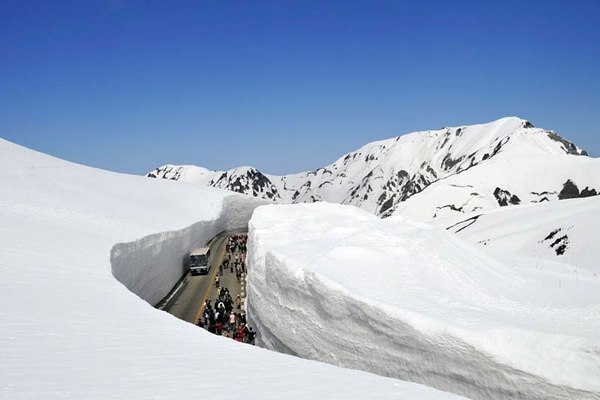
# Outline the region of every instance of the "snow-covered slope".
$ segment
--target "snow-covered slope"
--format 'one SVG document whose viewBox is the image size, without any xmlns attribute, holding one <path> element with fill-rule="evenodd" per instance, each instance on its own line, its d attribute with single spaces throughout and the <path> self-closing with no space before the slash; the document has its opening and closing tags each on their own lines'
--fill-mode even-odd
<svg viewBox="0 0 600 400">
<path fill-rule="evenodd" d="M 424 221 L 457 216 L 474 212 L 486 212 L 500 207 L 532 203 L 539 203 L 563 199 L 596 196 L 600 188 L 600 159 L 581 156 L 527 152 L 520 154 L 516 151 L 507 151 L 498 154 L 492 159 L 476 167 L 434 182 L 421 193 L 397 205 L 393 213 Z"/>
<path fill-rule="evenodd" d="M 259 328 L 261 343 L 269 348 L 301 356 L 423 383 L 478 399 L 600 399 L 600 278 L 590 273 L 575 276 L 572 271 L 554 268 L 550 274 L 522 265 L 501 263 L 442 229 L 396 217 L 381 219 L 354 207 L 320 203 L 299 205 L 274 205 L 257 208 L 250 222 L 248 293 L 249 315 Z M 586 210 L 580 216 L 594 219 L 579 232 L 593 238 L 598 238 L 598 205 L 600 198 L 594 197 L 573 205 Z M 534 215 L 524 226 L 551 219 L 546 210 Z M 546 265 L 545 259 L 538 259 L 539 265 Z M 505 226 L 496 232 L 500 238 Z M 589 253 L 598 256 L 598 248 Z"/>
<path fill-rule="evenodd" d="M 485 213 L 474 213 L 469 215 L 434 221 L 439 226 L 445 228 L 467 241 L 477 245 L 483 250 L 511 265 L 524 264 L 543 273 L 552 274 L 554 269 L 570 273 L 572 277 L 596 277 L 600 280 L 600 247 L 597 242 L 600 235 L 600 197 L 596 196 L 588 198 L 504 208 Z"/>
<path fill-rule="evenodd" d="M 133 292 L 152 303 L 166 293 L 181 274 L 183 255 L 191 246 L 205 241 L 220 230 L 245 224 L 258 203 L 246 197 L 215 189 L 117 174 L 73 164 L 23 148 L 0 139 L 0 292 L 3 296 L 0 313 L 0 399 L 196 399 L 200 397 L 224 399 L 390 398 L 449 399 L 458 397 L 423 386 L 290 357 L 215 336 L 152 307 Z"/>
<path fill-rule="evenodd" d="M 225 172 L 211 171 L 197 167 L 167 165 L 150 172 L 148 176 L 194 182 L 231 190 L 285 203 L 293 203 L 323 201 L 354 205 L 380 216 L 401 214 L 426 220 L 458 213 L 466 213 L 476 209 L 493 209 L 504 205 L 555 200 L 563 197 L 593 195 L 600 191 L 600 161 L 586 156 L 584 151 L 553 132 L 534 127 L 527 121 L 514 117 L 510 117 L 484 124 L 413 133 L 368 144 L 354 152 L 344 155 L 332 164 L 315 171 L 283 176 L 263 174 L 254 168 L 244 167 Z M 569 181 L 577 185 L 578 190 L 574 191 Z"/>
</svg>

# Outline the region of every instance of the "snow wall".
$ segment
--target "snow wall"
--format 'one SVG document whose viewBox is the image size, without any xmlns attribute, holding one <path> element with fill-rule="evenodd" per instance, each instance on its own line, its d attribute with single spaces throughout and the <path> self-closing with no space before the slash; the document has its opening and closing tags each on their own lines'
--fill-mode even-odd
<svg viewBox="0 0 600 400">
<path fill-rule="evenodd" d="M 187 271 L 185 262 L 190 250 L 195 247 L 204 245 L 219 233 L 226 230 L 246 228 L 254 209 L 260 205 L 269 204 L 265 201 L 243 196 L 231 196 L 224 198 L 222 210 L 218 219 L 198 222 L 184 229 L 153 234 L 132 242 L 115 244 L 111 250 L 111 260 L 112 272 L 116 279 L 123 284 L 131 291 L 149 303 L 155 305 L 163 299 Z"/>
<path fill-rule="evenodd" d="M 504 309 L 514 286 L 521 290 L 521 279 L 490 259 L 443 231 L 418 223 L 377 219 L 356 208 L 320 203 L 315 205 L 271 206 L 258 208 L 249 224 L 247 296 L 248 318 L 257 328 L 259 345 L 280 352 L 427 385 L 475 399 L 600 399 L 597 357 L 590 353 L 600 349 L 597 340 L 544 331 L 544 317 L 552 323 L 563 310 L 548 312 L 549 304 L 529 310 L 526 300 Z M 592 337 L 599 318 L 592 317 L 597 307 L 592 312 L 588 327 Z"/>
</svg>

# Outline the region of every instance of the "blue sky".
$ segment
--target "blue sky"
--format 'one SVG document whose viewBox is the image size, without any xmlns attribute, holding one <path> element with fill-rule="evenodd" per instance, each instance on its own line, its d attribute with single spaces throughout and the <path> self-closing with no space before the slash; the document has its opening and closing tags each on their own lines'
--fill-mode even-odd
<svg viewBox="0 0 600 400">
<path fill-rule="evenodd" d="M 594 156 L 600 156 L 600 1 L 269 1 L 143 1 L 139 0 L 49 1 L 0 1 L 0 137 L 62 158 L 115 171 L 141 174 L 165 163 L 202 165 L 213 170 L 251 164 L 268 173 L 283 174 L 312 169 L 331 163 L 341 155 L 371 141 L 414 131 L 485 122 L 513 114 L 531 121 L 534 125 L 554 130 L 588 150 Z"/>
</svg>

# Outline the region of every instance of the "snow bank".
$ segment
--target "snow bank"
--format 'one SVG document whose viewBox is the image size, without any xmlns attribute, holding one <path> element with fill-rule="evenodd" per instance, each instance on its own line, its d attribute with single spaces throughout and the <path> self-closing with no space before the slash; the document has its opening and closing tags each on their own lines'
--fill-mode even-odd
<svg viewBox="0 0 600 400">
<path fill-rule="evenodd" d="M 550 399 L 600 399 L 600 280 L 582 280 L 570 290 L 541 284 L 537 278 L 499 263 L 467 244 L 440 229 L 394 217 L 382 220 L 353 207 L 320 203 L 311 205 L 258 207 L 250 221 L 248 263 L 248 315 L 260 333 L 259 342 L 265 347 L 312 359 L 422 383 L 477 399 Z"/>
<path fill-rule="evenodd" d="M 211 232 L 238 226 L 246 221 L 256 203 L 224 191 L 203 189 L 180 183 L 122 175 L 76 165 L 28 150 L 0 139 L 0 289 L 3 301 L 0 314 L 0 399 L 189 399 L 203 397 L 224 399 L 389 398 L 450 399 L 458 397 L 426 387 L 286 356 L 215 336 L 152 307 L 118 281 L 115 276 L 150 303 L 154 303 L 181 272 L 181 256 L 186 244 L 205 241 Z"/>
</svg>

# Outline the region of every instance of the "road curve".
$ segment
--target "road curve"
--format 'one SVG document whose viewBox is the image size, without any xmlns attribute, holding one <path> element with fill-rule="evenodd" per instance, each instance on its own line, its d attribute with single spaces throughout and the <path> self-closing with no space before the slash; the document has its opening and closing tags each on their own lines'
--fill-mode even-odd
<svg viewBox="0 0 600 400">
<path fill-rule="evenodd" d="M 247 230 L 239 229 L 237 230 L 226 231 L 221 233 L 211 240 L 210 245 L 210 249 L 211 255 L 209 260 L 211 268 L 207 275 L 199 275 L 193 276 L 188 272 L 175 289 L 175 293 L 170 295 L 170 297 L 161 309 L 185 321 L 196 324 L 202 312 L 205 299 L 215 299 L 216 295 L 214 282 L 225 253 L 225 246 L 229 237 L 236 234 L 245 234 Z M 235 274 L 232 274 L 226 269 L 221 277 L 222 286 L 228 287 L 233 297 L 240 293 L 241 289 L 235 278 Z"/>
</svg>

